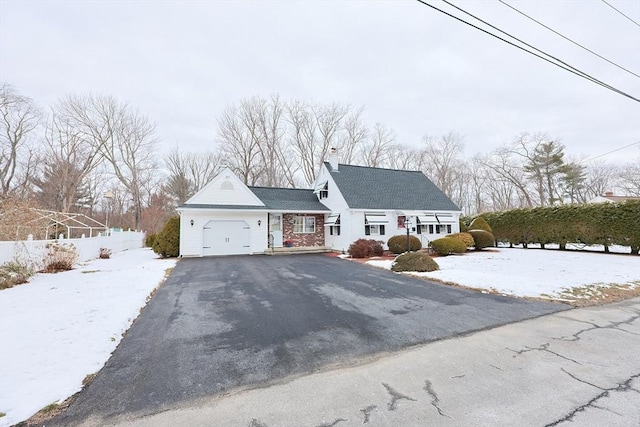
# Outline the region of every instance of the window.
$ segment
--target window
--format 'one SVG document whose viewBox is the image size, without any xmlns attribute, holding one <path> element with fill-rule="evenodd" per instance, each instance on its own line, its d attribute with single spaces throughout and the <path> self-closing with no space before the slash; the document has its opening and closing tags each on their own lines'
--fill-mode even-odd
<svg viewBox="0 0 640 427">
<path fill-rule="evenodd" d="M 340 215 L 338 214 L 334 214 L 332 213 L 328 218 L 326 222 L 325 221 L 325 225 L 329 225 L 329 234 L 332 235 L 340 235 Z"/>
<path fill-rule="evenodd" d="M 321 189 L 319 192 L 319 199 L 324 199 L 328 197 L 328 183 L 325 183 L 325 184 Z"/>
<path fill-rule="evenodd" d="M 315 233 L 315 217 L 309 216 L 294 216 L 293 232 L 298 234 L 303 233 Z"/>
<path fill-rule="evenodd" d="M 369 224 L 365 225 L 365 235 L 385 235 L 385 226 L 383 225 L 367 225 Z"/>
<path fill-rule="evenodd" d="M 452 228 L 450 224 L 445 225 L 443 224 L 441 225 L 436 225 L 436 233 L 440 234 L 441 233 L 449 233 L 450 235 Z M 430 228 L 432 227 L 431 225 Z"/>
</svg>

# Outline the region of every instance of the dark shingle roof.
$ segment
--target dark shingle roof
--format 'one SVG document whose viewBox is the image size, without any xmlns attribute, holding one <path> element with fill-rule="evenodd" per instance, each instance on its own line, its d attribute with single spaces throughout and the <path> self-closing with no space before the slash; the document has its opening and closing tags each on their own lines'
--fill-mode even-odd
<svg viewBox="0 0 640 427">
<path fill-rule="evenodd" d="M 339 164 L 337 172 L 332 169 L 329 163 L 325 162 L 327 168 L 350 208 L 355 209 L 433 210 L 448 210 L 457 211 L 461 210 L 436 185 L 421 172 L 377 168 Z"/>
<path fill-rule="evenodd" d="M 273 210 L 292 211 L 330 211 L 326 206 L 321 203 L 311 189 L 269 188 L 271 187 L 248 187 L 265 205 L 267 209 Z"/>
</svg>

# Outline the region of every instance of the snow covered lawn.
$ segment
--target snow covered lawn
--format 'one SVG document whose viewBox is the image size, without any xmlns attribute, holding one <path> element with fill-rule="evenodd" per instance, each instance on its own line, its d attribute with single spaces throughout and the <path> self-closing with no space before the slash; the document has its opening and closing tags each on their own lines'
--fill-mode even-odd
<svg viewBox="0 0 640 427">
<path fill-rule="evenodd" d="M 614 284 L 640 287 L 640 256 L 631 256 L 584 252 L 532 249 L 493 248 L 491 250 L 434 258 L 440 267 L 439 271 L 424 273 L 403 273 L 455 283 L 462 286 L 496 291 L 500 293 L 524 297 L 549 297 L 560 300 L 564 299 L 564 295 L 569 289 L 597 284 L 609 285 Z M 374 266 L 390 269 L 393 261 L 383 260 L 373 260 L 366 263 Z"/>
<path fill-rule="evenodd" d="M 80 390 L 85 377 L 100 370 L 120 341 L 123 334 L 139 314 L 149 295 L 162 282 L 166 269 L 174 267 L 176 260 L 160 260 L 149 248 L 114 253 L 110 259 L 98 259 L 81 264 L 71 271 L 54 274 L 36 274 L 30 283 L 0 291 L 0 412 L 7 414 L 0 418 L 0 426 L 8 426 L 24 420 L 49 404 L 63 400 Z"/>
</svg>

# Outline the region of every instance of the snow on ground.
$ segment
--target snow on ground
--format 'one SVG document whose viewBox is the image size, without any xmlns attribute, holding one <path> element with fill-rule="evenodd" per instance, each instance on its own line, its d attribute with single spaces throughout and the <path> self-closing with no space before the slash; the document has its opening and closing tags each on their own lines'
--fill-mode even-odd
<svg viewBox="0 0 640 427">
<path fill-rule="evenodd" d="M 80 265 L 71 271 L 54 274 L 38 274 L 32 278 L 30 283 L 0 291 L 0 412 L 7 414 L 0 418 L 0 426 L 8 426 L 24 420 L 49 404 L 62 401 L 80 390 L 85 377 L 100 370 L 120 341 L 123 334 L 139 314 L 149 294 L 162 282 L 166 269 L 174 267 L 176 260 L 161 260 L 148 248 L 114 253 L 110 259 L 97 259 Z"/>
<path fill-rule="evenodd" d="M 565 289 L 596 284 L 627 284 L 634 281 L 633 286 L 640 286 L 640 257 L 598 253 L 533 249 L 500 248 L 444 257 L 434 258 L 440 267 L 439 271 L 424 273 L 404 273 L 454 283 L 462 286 L 485 289 L 494 289 L 500 293 L 532 297 L 548 296 L 557 297 Z M 383 260 L 373 260 L 366 263 L 377 267 L 390 269 L 393 261 Z"/>
</svg>

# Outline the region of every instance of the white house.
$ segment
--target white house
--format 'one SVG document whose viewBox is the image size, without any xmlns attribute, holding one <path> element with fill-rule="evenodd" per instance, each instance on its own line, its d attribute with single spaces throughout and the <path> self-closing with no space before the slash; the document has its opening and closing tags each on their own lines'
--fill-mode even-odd
<svg viewBox="0 0 640 427">
<path fill-rule="evenodd" d="M 604 195 L 598 196 L 588 201 L 588 203 L 614 203 L 618 202 L 619 203 L 624 202 L 628 200 L 640 200 L 640 197 L 626 196 L 616 196 L 613 192 L 607 191 Z"/>
<path fill-rule="evenodd" d="M 395 235 L 406 235 L 408 228 L 410 234 L 419 237 L 423 246 L 427 246 L 430 241 L 448 234 L 459 232 L 459 217 L 462 212 L 438 187 L 421 172 L 367 167 L 338 164 L 336 154 L 332 153 L 328 162 L 324 163 L 314 183 L 314 191 L 318 196 L 319 200 L 331 210 L 325 222 L 328 229 L 325 233 L 325 244 L 335 250 L 346 251 L 350 244 L 361 238 L 380 240 L 385 244 L 389 238 Z"/>
<path fill-rule="evenodd" d="M 285 246 L 323 248 L 346 251 L 351 243 L 360 238 L 375 239 L 384 243 L 394 235 L 410 233 L 420 238 L 425 247 L 430 240 L 459 231 L 460 209 L 421 172 L 366 167 L 338 164 L 336 152 L 332 152 L 329 162 L 323 164 L 312 189 L 291 189 L 247 186 L 229 169 L 225 169 L 197 193 L 178 208 L 181 219 L 180 256 L 197 256 L 265 253 Z"/>
</svg>

